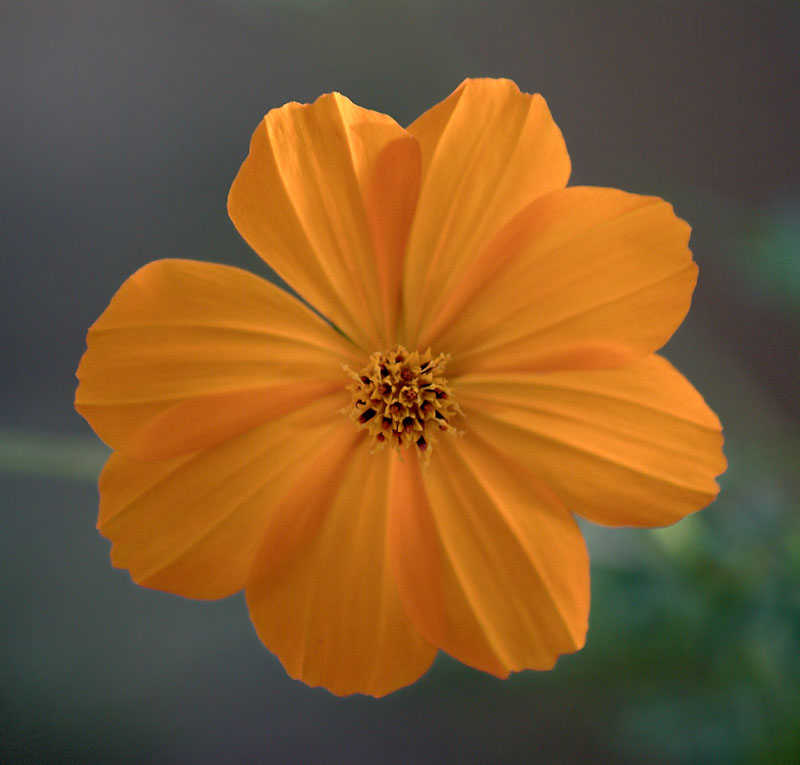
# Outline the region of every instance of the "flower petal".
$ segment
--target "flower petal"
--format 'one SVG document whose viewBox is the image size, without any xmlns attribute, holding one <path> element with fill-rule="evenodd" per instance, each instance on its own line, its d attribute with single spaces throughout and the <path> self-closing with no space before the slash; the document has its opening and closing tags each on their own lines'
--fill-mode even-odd
<svg viewBox="0 0 800 765">
<path fill-rule="evenodd" d="M 726 462 L 721 449 L 723 441 L 719 421 L 690 383 L 664 359 L 654 354 L 619 369 L 538 374 L 477 374 L 464 376 L 457 381 L 457 394 L 469 429 L 497 447 L 514 454 L 563 498 L 571 509 L 589 519 L 606 525 L 657 526 L 670 524 L 712 502 L 719 490 L 714 478 L 724 471 Z"/>
<path fill-rule="evenodd" d="M 419 333 L 435 314 L 442 296 L 449 294 L 460 273 L 481 252 L 487 243 L 521 208 L 543 194 L 566 185 L 570 171 L 570 161 L 563 138 L 542 96 L 523 93 L 509 80 L 476 79 L 464 81 L 453 94 L 418 118 L 408 129 L 422 146 L 423 177 L 416 217 L 409 238 L 404 281 L 405 345 L 420 347 Z"/>
<path fill-rule="evenodd" d="M 541 488 L 522 464 L 503 456 L 471 433 L 461 439 L 442 437 L 426 469 L 415 459 L 405 459 L 400 465 L 394 482 L 390 520 L 390 550 L 402 600 L 415 626 L 426 639 L 464 663 L 499 676 L 525 669 L 550 669 L 560 654 L 577 650 L 584 644 L 589 612 L 589 563 L 585 544 L 574 518 L 546 489 Z"/>
<path fill-rule="evenodd" d="M 237 268 L 185 260 L 161 260 L 146 265 L 126 281 L 88 333 L 87 348 L 79 367 L 76 407 L 106 443 L 135 459 L 160 459 L 208 448 L 318 397 L 341 389 L 346 404 L 345 385 L 349 382 L 341 363 L 360 364 L 362 359 L 353 346 L 293 297 L 262 279 Z"/>
<path fill-rule="evenodd" d="M 479 370 L 536 371 L 617 366 L 662 347 L 687 314 L 698 272 L 688 247 L 690 229 L 663 200 L 610 189 L 573 187 L 553 192 L 530 205 L 495 238 L 461 280 L 423 338 L 423 348 L 430 344 L 454 354 L 450 373 Z"/>
<path fill-rule="evenodd" d="M 136 583 L 190 597 L 207 599 L 224 597 L 244 588 L 264 532 L 280 500 L 306 472 L 308 464 L 329 453 L 338 453 L 354 432 L 353 423 L 335 411 L 339 399 L 328 396 L 270 423 L 248 431 L 212 449 L 167 460 L 137 461 L 116 452 L 109 459 L 100 477 L 100 511 L 97 529 L 112 542 L 111 558 L 114 566 L 127 569 Z"/>
<path fill-rule="evenodd" d="M 290 104 L 269 112 L 252 137 L 250 151 L 231 188 L 228 203 L 230 218 L 251 247 L 310 303 L 335 323 L 348 336 L 368 353 L 388 346 L 394 339 L 403 252 L 419 189 L 420 151 L 416 140 L 388 116 L 358 107 L 337 92 L 320 97 L 313 105 Z"/>
<path fill-rule="evenodd" d="M 277 655 L 290 675 L 312 686 L 321 685 L 339 695 L 361 693 L 380 696 L 413 682 L 430 666 L 436 651 L 415 632 L 401 605 L 387 558 L 386 527 L 390 479 L 397 458 L 389 450 L 371 455 L 372 444 L 354 431 L 358 444 L 353 450 L 323 455 L 322 461 L 309 464 L 306 480 L 300 481 L 274 516 L 245 594 L 259 638 Z"/>
</svg>

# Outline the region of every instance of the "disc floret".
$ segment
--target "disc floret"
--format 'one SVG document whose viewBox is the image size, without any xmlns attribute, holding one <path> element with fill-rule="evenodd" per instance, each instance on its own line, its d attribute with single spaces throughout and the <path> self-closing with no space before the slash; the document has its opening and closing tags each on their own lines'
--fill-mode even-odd
<svg viewBox="0 0 800 765">
<path fill-rule="evenodd" d="M 378 446 L 413 447 L 420 453 L 428 455 L 439 433 L 457 431 L 452 422 L 461 412 L 453 396 L 453 392 L 443 374 L 449 355 L 443 354 L 434 357 L 429 349 L 424 352 L 410 351 L 399 345 L 391 350 L 373 353 L 365 367 L 357 373 L 346 367 L 354 381 L 348 388 L 352 395 L 351 418 L 373 438 Z"/>
</svg>

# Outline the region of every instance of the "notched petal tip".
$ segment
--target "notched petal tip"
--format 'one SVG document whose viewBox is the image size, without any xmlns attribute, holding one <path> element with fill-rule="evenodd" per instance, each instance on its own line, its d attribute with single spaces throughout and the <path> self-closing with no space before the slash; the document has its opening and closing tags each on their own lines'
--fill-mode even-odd
<svg viewBox="0 0 800 765">
<path fill-rule="evenodd" d="M 245 590 L 252 622 L 262 642 L 277 655 L 289 675 L 311 686 L 322 686 L 337 695 L 363 694 L 381 696 L 414 682 L 430 665 L 437 651 L 414 630 L 401 604 L 386 556 L 386 507 L 389 477 L 395 465 L 391 452 L 372 454 L 370 445 L 355 429 L 347 430 L 353 445 L 347 453 L 323 453 L 318 461 L 307 463 L 307 470 L 275 512 Z"/>
<path fill-rule="evenodd" d="M 585 640 L 589 607 L 589 563 L 585 544 L 571 513 L 519 463 L 510 459 L 471 432 L 462 440 L 445 443 L 427 469 L 405 462 L 392 487 L 393 501 L 390 509 L 389 546 L 400 595 L 409 617 L 425 639 L 465 664 L 502 678 L 515 671 L 551 669 L 559 655 L 578 650 Z"/>
<path fill-rule="evenodd" d="M 660 199 L 605 188 L 571 187 L 551 192 L 526 206 L 489 242 L 447 297 L 423 339 L 452 349 L 457 370 L 555 371 L 561 369 L 614 367 L 658 350 L 669 338 L 687 315 L 698 272 L 689 248 L 690 226 L 675 215 L 672 206 Z"/>
<path fill-rule="evenodd" d="M 329 417 L 336 405 L 335 398 L 322 399 L 210 449 L 165 460 L 139 461 L 116 452 L 110 457 L 99 479 L 100 505 L 97 527 L 101 534 L 112 542 L 111 557 L 114 566 L 128 570 L 135 582 L 144 586 L 197 599 L 217 599 L 241 590 L 252 573 L 253 560 L 261 544 L 262 536 L 279 504 L 319 455 L 343 454 L 353 432 L 345 418 Z"/>
<path fill-rule="evenodd" d="M 651 355 L 615 369 L 554 371 L 546 373 L 491 373 L 467 375 L 458 380 L 458 390 L 472 428 L 499 449 L 513 448 L 529 466 L 565 500 L 571 510 L 596 523 L 614 526 L 652 527 L 668 525 L 708 505 L 720 491 L 715 478 L 726 468 L 719 420 L 692 385 L 662 357 Z"/>
<path fill-rule="evenodd" d="M 196 261 L 164 260 L 147 264 L 124 283 L 87 334 L 87 348 L 79 365 L 75 407 L 103 440 L 117 450 L 137 459 L 160 459 L 208 448 L 334 390 L 342 390 L 346 380 L 339 364 L 354 358 L 350 344 L 297 300 L 275 286 L 241 269 Z"/>
<path fill-rule="evenodd" d="M 254 131 L 249 153 L 234 180 L 228 198 L 228 214 L 242 237 L 282 278 L 366 352 L 388 345 L 394 338 L 402 258 L 419 188 L 420 159 L 416 140 L 389 116 L 360 107 L 339 93 L 321 95 L 313 104 L 292 104 L 270 111 Z"/>
<path fill-rule="evenodd" d="M 564 138 L 542 98 L 521 92 L 510 80 L 465 79 L 456 91 L 415 120 L 407 129 L 420 142 L 422 157 L 422 182 L 418 206 L 409 237 L 404 278 L 405 341 L 418 347 L 427 324 L 435 317 L 436 309 L 484 247 L 511 218 L 534 199 L 566 185 L 571 168 Z"/>
</svg>

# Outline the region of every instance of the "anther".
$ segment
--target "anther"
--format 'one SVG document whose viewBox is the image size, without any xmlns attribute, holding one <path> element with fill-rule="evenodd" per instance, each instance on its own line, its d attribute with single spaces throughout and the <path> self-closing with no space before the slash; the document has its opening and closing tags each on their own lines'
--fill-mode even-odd
<svg viewBox="0 0 800 765">
<path fill-rule="evenodd" d="M 443 354 L 433 358 L 429 349 L 423 353 L 416 351 L 410 353 L 400 345 L 388 351 L 372 353 L 365 367 L 357 373 L 348 370 L 354 382 L 348 388 L 352 395 L 351 417 L 382 447 L 387 443 L 398 448 L 409 448 L 415 445 L 419 453 L 424 453 L 427 461 L 440 431 L 455 431 L 450 420 L 460 413 L 444 374 L 447 357 Z"/>
<path fill-rule="evenodd" d="M 368 409 L 361 414 L 359 418 L 359 422 L 363 424 L 367 422 L 375 416 L 376 412 L 374 409 Z"/>
</svg>

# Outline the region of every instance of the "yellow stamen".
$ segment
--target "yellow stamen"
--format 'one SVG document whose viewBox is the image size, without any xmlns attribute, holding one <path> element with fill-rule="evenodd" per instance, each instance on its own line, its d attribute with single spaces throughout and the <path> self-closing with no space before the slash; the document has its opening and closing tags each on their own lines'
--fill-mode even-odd
<svg viewBox="0 0 800 765">
<path fill-rule="evenodd" d="M 366 429 L 379 447 L 389 444 L 396 448 L 414 446 L 418 452 L 428 457 L 439 432 L 446 431 L 456 432 L 453 422 L 454 418 L 462 413 L 454 399 L 452 390 L 444 376 L 444 368 L 450 356 L 440 354 L 434 358 L 429 348 L 423 353 L 407 351 L 403 346 L 397 346 L 390 351 L 372 353 L 365 367 L 357 373 L 345 366 L 354 381 L 348 388 L 352 395 L 352 403 L 349 414 L 361 428 Z"/>
</svg>

